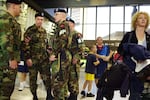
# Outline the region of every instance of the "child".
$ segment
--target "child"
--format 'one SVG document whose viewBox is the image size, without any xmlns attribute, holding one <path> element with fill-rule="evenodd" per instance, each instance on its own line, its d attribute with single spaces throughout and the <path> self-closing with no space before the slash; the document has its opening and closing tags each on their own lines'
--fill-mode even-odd
<svg viewBox="0 0 150 100">
<path fill-rule="evenodd" d="M 90 51 L 87 57 L 86 67 L 85 70 L 85 81 L 83 87 L 83 91 L 82 89 L 81 94 L 84 98 L 85 96 L 86 95 L 88 97 L 94 97 L 95 95 L 91 93 L 92 85 L 92 84 L 94 80 L 96 70 L 95 72 L 95 70 L 97 65 L 100 63 L 98 59 L 97 59 L 95 54 L 97 53 L 97 49 L 96 45 L 92 45 L 89 49 L 90 49 Z M 85 90 L 88 85 L 88 90 L 87 95 L 85 94 Z"/>
<path fill-rule="evenodd" d="M 30 52 L 30 47 L 28 43 L 28 41 L 26 38 L 23 42 L 22 40 L 21 48 L 21 52 L 20 56 L 21 60 L 18 66 L 18 75 L 20 83 L 18 90 L 21 91 L 26 87 L 30 87 L 29 86 L 26 81 L 26 79 L 28 71 L 28 67 L 26 63 L 26 59 L 29 58 L 25 55 L 28 55 Z"/>
</svg>

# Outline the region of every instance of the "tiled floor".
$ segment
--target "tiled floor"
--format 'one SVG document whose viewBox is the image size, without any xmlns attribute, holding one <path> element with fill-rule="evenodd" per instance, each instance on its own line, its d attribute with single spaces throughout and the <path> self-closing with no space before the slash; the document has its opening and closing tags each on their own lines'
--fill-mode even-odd
<svg viewBox="0 0 150 100">
<path fill-rule="evenodd" d="M 15 89 L 11 97 L 11 100 L 32 100 L 32 95 L 29 89 L 30 88 L 26 88 L 22 91 L 18 91 L 17 88 L 18 90 L 18 86 L 19 82 L 18 84 L 18 79 L 16 79 L 16 84 Z M 39 99 L 40 100 L 45 100 L 46 94 L 45 90 L 44 85 L 39 85 L 39 86 L 37 90 L 38 95 Z M 84 79 L 84 68 L 81 68 L 80 79 L 79 83 L 80 85 L 80 92 L 81 90 L 83 85 Z M 118 90 L 117 92 L 116 90 L 113 100 L 128 100 L 128 95 L 126 98 L 122 98 L 118 95 L 120 95 Z M 81 96 L 79 93 L 78 100 L 95 100 L 95 98 L 93 97 L 89 97 L 81 98 Z M 92 91 L 95 95 L 96 93 L 96 91 L 97 89 L 94 83 L 93 82 L 93 87 Z"/>
</svg>

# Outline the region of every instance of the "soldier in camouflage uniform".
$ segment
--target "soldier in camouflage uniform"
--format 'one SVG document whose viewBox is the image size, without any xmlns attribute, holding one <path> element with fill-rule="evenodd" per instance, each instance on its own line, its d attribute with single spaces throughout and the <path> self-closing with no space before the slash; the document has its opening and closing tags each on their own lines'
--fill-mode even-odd
<svg viewBox="0 0 150 100">
<path fill-rule="evenodd" d="M 15 17 L 19 16 L 21 11 L 21 1 L 19 0 L 7 0 L 6 3 L 6 5 L 7 11 L 3 10 L 0 10 L 0 100 L 10 100 L 10 97 L 14 89 L 15 82 L 17 71 L 16 69 L 20 60 L 20 52 L 21 34 L 21 29 L 20 24 L 16 21 Z"/>
<path fill-rule="evenodd" d="M 53 40 L 52 45 L 53 43 L 52 48 L 53 50 L 51 55 L 50 58 L 52 70 L 52 90 L 54 98 L 54 100 L 65 100 L 66 94 L 65 96 L 65 91 L 69 78 L 70 69 L 71 61 L 72 57 L 70 52 L 69 49 L 70 44 L 71 46 L 71 41 L 69 40 L 70 30 L 68 23 L 66 21 L 67 12 L 63 9 L 58 8 L 54 10 L 55 15 L 54 16 L 55 21 L 57 25 L 55 30 L 54 33 Z"/>
<path fill-rule="evenodd" d="M 36 90 L 37 90 L 37 86 L 36 81 L 37 83 L 37 77 L 39 71 L 40 73 L 47 91 L 47 95 L 46 100 L 50 100 L 50 92 L 51 94 L 50 86 L 51 82 L 50 77 L 50 71 L 49 60 L 49 56 L 47 52 L 47 35 L 46 31 L 42 26 L 44 19 L 44 14 L 42 13 L 38 13 L 36 14 L 35 15 L 35 24 L 29 27 L 26 31 L 24 35 L 25 38 L 30 40 L 29 41 L 31 58 L 27 60 L 29 68 L 30 82 L 30 88 L 33 95 L 33 100 L 38 100 Z"/>
<path fill-rule="evenodd" d="M 71 66 L 70 75 L 68 83 L 68 89 L 70 93 L 70 97 L 69 95 L 68 100 L 77 100 L 77 96 L 79 93 L 79 82 L 80 66 L 80 61 L 83 49 L 83 45 L 84 46 L 82 38 L 82 34 L 78 32 L 74 29 L 75 27 L 75 21 L 70 18 L 65 19 L 68 21 L 71 31 L 70 39 L 72 40 L 70 47 L 70 50 L 73 57 Z"/>
</svg>

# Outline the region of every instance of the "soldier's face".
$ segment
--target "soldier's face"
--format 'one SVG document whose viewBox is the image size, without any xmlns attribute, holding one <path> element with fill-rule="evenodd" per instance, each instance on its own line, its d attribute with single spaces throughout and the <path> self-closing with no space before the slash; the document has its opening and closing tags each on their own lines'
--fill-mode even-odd
<svg viewBox="0 0 150 100">
<path fill-rule="evenodd" d="M 69 26 L 71 30 L 73 30 L 75 26 L 75 24 L 69 21 L 68 22 Z"/>
<path fill-rule="evenodd" d="M 41 27 L 44 21 L 44 17 L 37 16 L 35 19 L 35 23 L 37 27 Z"/>
<path fill-rule="evenodd" d="M 56 12 L 54 15 L 55 22 L 58 22 L 65 19 L 66 18 L 66 14 L 62 12 Z"/>
<path fill-rule="evenodd" d="M 13 8 L 15 12 L 15 17 L 18 17 L 20 15 L 21 11 L 21 4 L 15 4 L 14 3 Z"/>
<path fill-rule="evenodd" d="M 69 21 L 68 22 L 70 27 L 75 27 L 75 24 Z"/>
</svg>

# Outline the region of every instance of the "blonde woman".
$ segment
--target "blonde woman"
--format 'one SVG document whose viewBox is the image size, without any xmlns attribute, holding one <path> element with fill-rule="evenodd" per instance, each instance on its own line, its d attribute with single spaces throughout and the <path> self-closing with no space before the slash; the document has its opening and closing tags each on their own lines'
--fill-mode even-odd
<svg viewBox="0 0 150 100">
<path fill-rule="evenodd" d="M 132 31 L 126 33 L 123 38 L 119 46 L 118 51 L 122 56 L 123 54 L 123 61 L 129 66 L 132 71 L 133 75 L 132 73 L 130 87 L 130 93 L 129 100 L 141 100 L 141 94 L 143 90 L 144 86 L 142 82 L 136 77 L 135 73 L 135 69 L 136 65 L 134 61 L 132 59 L 130 54 L 124 52 L 123 48 L 123 44 L 126 43 L 133 43 L 135 44 L 144 46 L 149 52 L 150 50 L 150 35 L 148 34 L 147 34 L 146 30 L 149 24 L 149 17 L 148 13 L 144 12 L 138 12 L 134 14 L 132 18 Z"/>
</svg>

